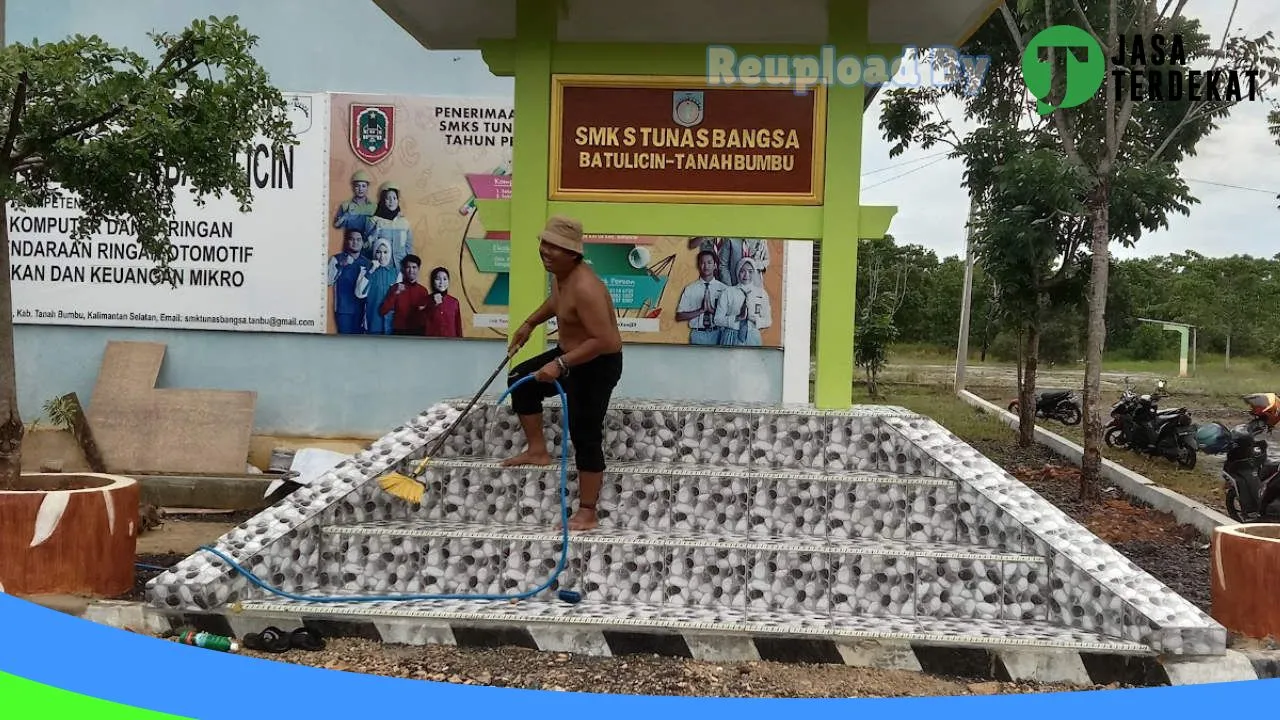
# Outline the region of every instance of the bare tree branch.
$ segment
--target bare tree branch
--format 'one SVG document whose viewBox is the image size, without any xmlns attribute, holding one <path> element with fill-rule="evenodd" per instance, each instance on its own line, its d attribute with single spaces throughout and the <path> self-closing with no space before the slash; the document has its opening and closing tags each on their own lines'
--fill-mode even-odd
<svg viewBox="0 0 1280 720">
<path fill-rule="evenodd" d="M 1207 102 L 1189 103 L 1186 113 L 1159 145 L 1148 159 L 1147 164 L 1156 162 L 1168 148 L 1176 137 L 1185 127 L 1203 116 L 1202 110 L 1207 107 Z M 1223 54 L 1230 36 L 1230 29 L 1238 8 L 1239 0 L 1233 0 L 1232 7 L 1217 55 L 1213 60 L 1210 71 L 1215 70 Z M 1188 0 L 1180 0 L 1177 11 L 1179 14 Z M 1168 6 L 1174 0 L 1166 0 L 1166 10 Z M 1226 107 L 1234 107 L 1235 102 Z"/>
<path fill-rule="evenodd" d="M 38 168 L 44 166 L 44 159 L 38 156 L 33 156 L 22 161 L 14 165 L 11 169 L 14 173 L 19 173 Z"/>
<path fill-rule="evenodd" d="M 1007 2 L 1001 2 L 1000 6 L 1000 10 L 1006 26 L 1018 49 L 1020 54 L 1024 54 L 1026 49 L 1026 42 L 1018 26 L 1016 21 L 1007 5 Z"/>
<path fill-rule="evenodd" d="M 27 92 L 29 84 L 29 74 L 23 70 L 19 75 L 9 116 L 7 128 L 2 147 L 0 147 L 0 155 L 12 168 L 12 163 L 8 161 L 19 133 L 22 112 L 25 108 Z"/>
<path fill-rule="evenodd" d="M 1052 287 L 1064 281 L 1068 270 L 1072 267 L 1071 258 L 1075 256 L 1082 242 L 1083 222 L 1077 218 L 1073 218 L 1064 223 L 1069 226 L 1074 225 L 1066 230 L 1067 236 L 1071 239 L 1068 246 L 1062 253 L 1063 262 L 1061 266 L 1046 284 Z"/>
<path fill-rule="evenodd" d="M 948 144 L 954 149 L 958 149 L 962 141 L 955 131 L 951 122 L 948 121 L 943 123 L 946 130 L 954 139 L 954 143 L 948 141 L 943 138 L 939 138 L 939 141 Z M 937 113 L 939 118 L 947 118 L 946 113 L 941 109 L 938 95 L 934 97 L 932 103 Z"/>
<path fill-rule="evenodd" d="M 1062 138 L 1062 148 L 1070 160 L 1077 165 L 1084 165 L 1084 160 L 1075 145 L 1075 123 L 1059 110 L 1053 110 L 1050 115 L 1057 130 L 1057 135 Z M 1018 48 L 1019 53 L 1027 53 L 1027 42 L 1018 27 L 1018 23 L 1007 2 L 999 4 L 1001 17 L 1005 19 L 1005 25 Z M 1051 48 L 1050 53 L 1051 61 L 1053 52 Z"/>
<path fill-rule="evenodd" d="M 1098 34 L 1092 26 L 1079 0 L 1072 0 L 1073 6 L 1083 26 L 1098 43 L 1105 53 L 1109 56 L 1113 54 L 1113 50 L 1111 44 L 1104 40 Z"/>
</svg>

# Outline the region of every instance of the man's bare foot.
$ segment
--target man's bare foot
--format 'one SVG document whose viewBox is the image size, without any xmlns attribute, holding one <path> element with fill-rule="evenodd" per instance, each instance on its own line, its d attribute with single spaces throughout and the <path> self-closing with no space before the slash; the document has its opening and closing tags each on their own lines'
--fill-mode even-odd
<svg viewBox="0 0 1280 720">
<path fill-rule="evenodd" d="M 552 462 L 548 453 L 544 451 L 540 452 L 533 450 L 527 450 L 517 455 L 505 460 L 500 464 L 505 467 L 527 465 L 538 465 L 536 466 L 550 465 Z"/>
<path fill-rule="evenodd" d="M 591 530 L 598 527 L 598 521 L 596 513 L 594 509 L 586 508 L 581 508 L 569 519 L 569 529 L 574 532 Z"/>
</svg>

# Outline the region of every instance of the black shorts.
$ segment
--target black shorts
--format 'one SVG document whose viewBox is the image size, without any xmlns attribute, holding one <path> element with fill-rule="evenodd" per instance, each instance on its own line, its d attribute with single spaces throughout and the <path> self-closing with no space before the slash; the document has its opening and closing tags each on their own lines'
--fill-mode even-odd
<svg viewBox="0 0 1280 720">
<path fill-rule="evenodd" d="M 622 352 L 600 355 L 588 362 L 571 368 L 569 374 L 558 379 L 567 397 L 570 436 L 575 452 L 575 463 L 578 471 L 603 472 L 605 468 L 603 449 L 603 423 L 613 391 L 620 379 L 623 365 Z M 534 380 L 525 383 L 511 392 L 513 410 L 519 415 L 533 415 L 542 413 L 542 400 L 558 395 L 554 384 Z M 509 387 L 522 377 L 532 374 L 565 353 L 558 346 L 515 366 L 507 377 Z"/>
</svg>

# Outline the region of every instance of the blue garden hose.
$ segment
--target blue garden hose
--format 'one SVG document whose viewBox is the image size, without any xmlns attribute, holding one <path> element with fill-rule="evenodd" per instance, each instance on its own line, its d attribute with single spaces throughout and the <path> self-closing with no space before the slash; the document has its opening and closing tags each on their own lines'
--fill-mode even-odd
<svg viewBox="0 0 1280 720">
<path fill-rule="evenodd" d="M 512 594 L 433 594 L 366 596 L 311 596 L 294 594 L 271 586 L 218 550 L 208 545 L 199 548 L 216 556 L 245 577 L 254 585 L 270 593 L 290 599 L 307 602 L 336 603 L 438 600 L 480 600 L 503 601 L 527 599 L 549 588 L 563 571 L 567 563 L 569 547 L 567 476 L 569 425 L 567 397 L 560 383 L 553 379 L 553 384 L 561 400 L 562 451 L 560 461 L 560 499 L 562 530 L 562 550 L 557 566 L 549 578 L 541 586 L 525 592 Z M 518 386 L 534 379 L 532 375 L 527 375 L 509 386 L 498 399 L 498 405 Z M 580 593 L 561 589 L 557 596 L 565 602 L 576 603 L 581 599 Z"/>
</svg>

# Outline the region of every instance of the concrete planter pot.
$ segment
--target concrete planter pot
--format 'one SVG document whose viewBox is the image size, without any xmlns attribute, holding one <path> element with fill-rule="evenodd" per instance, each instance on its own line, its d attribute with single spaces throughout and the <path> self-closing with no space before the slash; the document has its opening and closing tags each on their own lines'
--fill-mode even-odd
<svg viewBox="0 0 1280 720">
<path fill-rule="evenodd" d="M 1280 638 L 1280 610 L 1275 601 L 1280 584 L 1280 523 L 1258 523 L 1223 526 L 1216 529 L 1211 538 L 1211 594 L 1213 618 L 1229 630 L 1250 638 Z"/>
<path fill-rule="evenodd" d="M 93 597 L 114 597 L 129 592 L 133 586 L 137 534 L 139 527 L 139 484 L 131 478 L 97 473 L 23 473 L 15 490 L 0 490 L 0 591 L 13 595 L 65 594 Z"/>
</svg>

